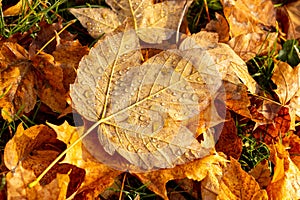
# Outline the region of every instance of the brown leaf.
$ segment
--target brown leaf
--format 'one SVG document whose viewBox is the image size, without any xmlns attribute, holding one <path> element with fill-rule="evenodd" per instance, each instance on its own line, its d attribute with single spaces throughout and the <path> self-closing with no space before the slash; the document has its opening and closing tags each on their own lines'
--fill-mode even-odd
<svg viewBox="0 0 300 200">
<path fill-rule="evenodd" d="M 275 12 L 274 7 L 271 0 L 253 0 L 255 1 L 239 0 L 234 1 L 226 0 L 222 0 L 224 14 L 229 24 L 230 28 L 230 37 L 236 37 L 240 35 L 256 32 L 257 33 L 266 33 L 265 29 L 272 28 L 270 27 L 275 27 L 276 18 L 275 17 Z"/>
<path fill-rule="evenodd" d="M 300 2 L 298 1 L 293 1 L 295 2 L 291 2 L 277 8 L 277 20 L 279 21 L 282 28 L 285 34 L 286 33 L 287 35 L 287 39 L 299 39 L 300 37 L 300 16 L 299 12 L 300 6 Z"/>
<path fill-rule="evenodd" d="M 223 176 L 220 183 L 220 188 L 219 193 L 217 197 L 217 199 L 268 199 L 266 191 L 261 189 L 260 188 L 259 184 L 255 181 L 254 177 L 253 177 L 244 171 L 242 169 L 239 163 L 235 159 L 231 158 L 230 160 L 230 164 L 225 168 L 224 167 Z"/>
<path fill-rule="evenodd" d="M 232 157 L 238 160 L 242 152 L 242 146 L 243 144 L 241 139 L 237 134 L 237 130 L 235 122 L 228 111 L 226 118 L 226 122 L 224 122 L 224 124 L 219 125 L 216 127 L 217 131 L 216 135 L 220 132 L 222 133 L 221 134 L 219 138 L 215 147 L 216 151 L 225 153 L 228 157 Z M 217 130 L 220 129 L 222 130 Z"/>
<path fill-rule="evenodd" d="M 57 175 L 60 173 L 68 174 L 68 177 L 73 178 L 74 176 L 73 171 L 77 173 L 77 177 L 80 173 L 76 167 L 64 164 L 55 166 L 36 186 L 30 189 L 27 185 L 35 179 L 58 155 L 65 147 L 63 143 L 56 139 L 56 133 L 45 125 L 37 125 L 25 130 L 20 123 L 14 136 L 6 145 L 4 152 L 4 160 L 5 164 L 10 171 L 6 176 L 8 196 L 8 199 L 16 198 L 39 199 L 56 199 L 60 196 L 63 199 L 70 195 L 66 192 L 72 193 L 72 189 L 76 188 L 81 182 L 76 180 L 72 180 L 63 175 Z M 68 186 L 68 191 L 66 188 L 66 183 Z"/>
<path fill-rule="evenodd" d="M 299 65 L 294 68 L 291 67 L 291 66 L 284 62 L 277 62 L 279 63 L 275 63 L 274 70 L 272 77 L 272 81 L 277 85 L 277 89 L 273 91 L 278 95 L 280 103 L 284 106 L 288 105 L 290 115 L 292 124 L 291 125 L 291 129 L 294 130 L 294 124 L 296 116 L 300 117 L 300 65 Z"/>
<path fill-rule="evenodd" d="M 253 176 L 258 183 L 260 187 L 261 188 L 265 189 L 268 186 L 271 181 L 271 172 L 269 166 L 269 164 L 267 160 L 264 160 L 257 164 L 254 168 L 249 171 L 249 174 Z"/>
<path fill-rule="evenodd" d="M 73 83 L 74 83 L 76 76 L 76 71 L 81 58 L 89 52 L 89 48 L 80 44 L 78 40 L 70 41 L 59 38 L 59 43 L 56 47 L 55 51 L 53 51 L 52 55 L 53 55 L 55 62 L 59 63 L 63 71 L 63 84 L 66 91 L 69 91 L 69 85 Z"/>
<path fill-rule="evenodd" d="M 258 139 L 263 139 L 264 143 L 270 144 L 274 142 L 274 141 L 278 141 L 283 137 L 289 132 L 290 128 L 291 119 L 289 113 L 289 109 L 285 107 L 281 107 L 279 111 L 276 113 L 274 113 L 276 116 L 272 122 L 274 123 L 272 123 L 259 126 L 258 127 L 253 133 L 253 136 Z"/>
<path fill-rule="evenodd" d="M 228 42 L 229 38 L 229 26 L 225 18 L 221 15 L 216 12 L 215 14 L 216 18 L 216 20 L 212 20 L 206 25 L 205 30 L 207 31 L 214 32 L 218 33 L 219 38 L 219 42 Z"/>
<path fill-rule="evenodd" d="M 56 48 L 57 44 L 57 40 L 62 40 L 72 41 L 73 40 L 75 36 L 71 34 L 65 30 L 58 36 L 57 37 L 57 32 L 61 30 L 63 28 L 62 21 L 63 20 L 59 20 L 57 21 L 59 22 L 50 24 L 42 20 L 39 24 L 40 29 L 36 36 L 30 44 L 29 49 L 29 53 L 32 58 L 37 52 L 39 50 L 51 39 L 55 37 L 58 39 L 53 41 L 45 47 L 43 51 L 46 53 L 51 54 Z"/>
<path fill-rule="evenodd" d="M 151 172 L 134 174 L 145 184 L 147 184 L 147 187 L 151 190 L 165 199 L 168 199 L 167 192 L 165 186 L 167 182 L 171 180 L 187 178 L 198 181 L 204 180 L 203 179 L 208 176 L 214 176 L 218 175 L 219 170 L 226 165 L 227 160 L 217 154 L 215 155 L 210 155 L 186 164 L 177 166 L 171 169 L 164 169 Z"/>
<path fill-rule="evenodd" d="M 185 1 L 178 0 L 174 1 L 165 1 L 154 4 L 152 0 L 128 0 L 130 1 L 120 0 L 114 1 L 110 0 L 106 0 L 106 2 L 112 9 L 104 8 L 91 8 L 69 9 L 71 13 L 77 17 L 83 26 L 87 28 L 89 33 L 95 38 L 97 38 L 104 33 L 109 33 L 113 31 L 122 23 L 127 20 L 131 27 L 137 30 L 137 33 L 142 40 L 149 43 L 159 43 L 171 37 L 175 30 L 180 26 L 179 22 L 182 14 L 185 3 Z M 191 2 L 189 0 L 187 7 Z"/>
<path fill-rule="evenodd" d="M 32 0 L 29 0 L 25 1 L 22 0 L 18 1 L 18 3 L 8 8 L 3 11 L 3 16 L 7 17 L 10 16 L 15 16 L 20 14 L 28 9 L 30 4 L 32 4 Z M 2 8 L 1 2 L 0 0 L 0 5 Z"/>
<path fill-rule="evenodd" d="M 28 52 L 16 43 L 3 43 L 1 47 L 0 54 L 0 91 L 2 98 L 0 98 L 0 107 L 2 107 L 1 113 L 3 118 L 10 121 L 14 119 L 14 114 L 18 112 L 29 112 L 34 108 L 36 101 L 37 92 L 35 88 L 34 88 L 36 76 L 31 69 L 31 64 L 28 58 Z"/>
<path fill-rule="evenodd" d="M 247 61 L 253 58 L 257 55 L 267 55 L 270 51 L 270 50 L 274 49 L 274 45 L 277 41 L 278 33 L 270 33 L 266 34 L 264 33 L 250 32 L 252 33 L 247 33 L 239 35 L 231 39 L 228 43 L 237 54 L 245 61 Z"/>
<path fill-rule="evenodd" d="M 43 103 L 44 103 L 48 106 L 53 110 L 58 112 L 62 112 L 66 107 L 66 96 L 65 98 L 66 91 L 63 84 L 63 71 L 61 65 L 55 62 L 53 56 L 46 54 L 42 53 L 38 55 L 31 58 L 35 71 L 37 81 L 36 86 L 38 91 L 38 95 Z"/>
<path fill-rule="evenodd" d="M 110 186 L 114 182 L 114 178 L 122 172 L 114 170 L 103 164 L 97 161 L 86 149 L 80 141 L 79 143 L 72 148 L 66 155 L 62 163 L 66 163 L 74 165 L 80 168 L 85 170 L 85 176 L 83 182 L 76 192 L 75 198 L 81 199 L 89 197 L 93 199 L 97 197 L 103 190 Z M 58 136 L 58 139 L 66 143 L 68 147 L 77 140 L 79 139 L 79 135 L 82 134 L 83 130 L 82 128 L 78 128 L 71 126 L 65 121 L 62 125 L 58 126 L 48 123 L 51 128 L 54 129 Z M 101 148 L 100 150 L 98 145 L 97 149 L 92 150 L 101 152 Z M 85 144 L 86 146 L 91 147 L 91 145 Z M 97 146 L 92 146 L 93 147 Z"/>
<path fill-rule="evenodd" d="M 300 197 L 300 171 L 290 158 L 287 151 L 286 151 L 282 145 L 283 144 L 278 144 L 271 146 L 270 150 L 273 158 L 273 162 L 275 166 L 274 171 L 274 175 L 272 181 L 272 182 L 267 188 L 267 190 L 268 194 L 271 199 L 299 199 Z"/>
</svg>

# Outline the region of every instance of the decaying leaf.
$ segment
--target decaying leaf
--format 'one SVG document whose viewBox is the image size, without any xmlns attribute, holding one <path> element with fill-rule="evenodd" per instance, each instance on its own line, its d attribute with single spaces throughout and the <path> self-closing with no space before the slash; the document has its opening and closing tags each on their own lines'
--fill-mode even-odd
<svg viewBox="0 0 300 200">
<path fill-rule="evenodd" d="M 29 6 L 32 2 L 32 0 L 28 0 L 24 1 L 25 0 L 21 0 L 17 2 L 18 3 L 8 8 L 3 11 L 3 16 L 7 17 L 10 16 L 14 16 L 18 15 L 27 10 Z M 0 5 L 2 8 L 1 2 L 3 1 L 0 1 Z"/>
<path fill-rule="evenodd" d="M 292 1 L 289 3 L 285 4 L 282 6 L 277 8 L 277 17 L 279 22 L 281 22 L 281 27 L 283 27 L 283 31 L 287 34 L 287 39 L 299 39 L 300 37 L 300 16 L 299 12 L 300 6 L 300 2 L 298 1 Z"/>
<path fill-rule="evenodd" d="M 85 175 L 82 183 L 76 192 L 75 198 L 79 199 L 83 199 L 88 198 L 93 199 L 97 197 L 102 191 L 114 183 L 114 178 L 122 172 L 114 170 L 103 164 L 97 161 L 86 149 L 80 141 L 76 146 L 75 146 L 67 153 L 65 158 L 61 163 L 71 164 L 84 170 L 85 170 Z M 78 133 L 83 131 L 83 128 L 70 126 L 66 121 L 62 125 L 58 126 L 48 123 L 48 125 L 58 134 L 57 138 L 67 144 L 67 148 L 78 139 L 80 134 Z M 98 146 L 94 151 L 101 152 L 101 146 Z"/>
<path fill-rule="evenodd" d="M 217 199 L 264 199 L 264 200 L 268 199 L 268 198 L 266 190 L 262 190 L 259 185 L 252 176 L 247 173 L 248 172 L 243 171 L 239 163 L 235 159 L 231 158 L 228 167 L 224 168 L 223 175 L 220 184 L 220 189 L 218 194 Z"/>
<path fill-rule="evenodd" d="M 14 114 L 21 111 L 28 112 L 32 110 L 36 102 L 37 91 L 34 87 L 36 78 L 35 73 L 31 70 L 32 68 L 30 61 L 28 59 L 28 55 L 27 51 L 16 43 L 3 43 L 0 48 L 0 88 L 1 95 L 0 101 L 1 113 L 3 118 L 10 121 L 13 119 Z"/>
<path fill-rule="evenodd" d="M 168 199 L 167 192 L 165 186 L 167 182 L 171 180 L 178 179 L 188 178 L 193 180 L 200 181 L 207 177 L 214 177 L 219 175 L 219 171 L 222 171 L 222 169 L 226 164 L 227 160 L 223 157 L 217 154 L 215 155 L 210 155 L 205 157 L 186 164 L 177 166 L 171 169 L 165 169 L 151 172 L 135 174 L 144 184 L 147 184 L 147 187 L 151 190 L 165 199 Z"/>
<path fill-rule="evenodd" d="M 300 65 L 297 66 L 293 69 L 291 66 L 284 62 L 279 62 L 275 64 L 272 80 L 277 86 L 278 87 L 274 91 L 278 96 L 281 104 L 288 107 L 292 123 L 296 122 L 295 121 L 295 116 L 296 114 L 299 118 L 300 116 Z M 292 124 L 290 129 L 294 129 L 294 124 Z"/>
<path fill-rule="evenodd" d="M 245 61 L 247 61 L 252 58 L 257 54 L 262 55 L 267 53 L 274 49 L 274 45 L 277 41 L 277 33 L 273 33 L 273 28 L 274 30 L 276 20 L 275 15 L 275 10 L 271 0 L 259 0 L 251 1 L 239 0 L 235 1 L 227 0 L 222 0 L 224 14 L 229 24 L 231 40 L 230 39 L 229 44 L 240 57 Z M 265 9 L 259 9 L 263 7 Z"/>
<path fill-rule="evenodd" d="M 83 26 L 87 28 L 89 33 L 96 39 L 104 33 L 109 33 L 113 31 L 127 19 L 132 28 L 136 29 L 138 35 L 143 41 L 151 43 L 161 43 L 161 41 L 170 38 L 180 25 L 181 16 L 186 2 L 181 0 L 175 0 L 165 1 L 154 4 L 152 0 L 106 0 L 106 2 L 112 9 L 104 8 L 93 8 L 69 9 L 71 13 L 77 17 Z"/>
<path fill-rule="evenodd" d="M 56 135 L 54 131 L 45 125 L 37 125 L 25 130 L 21 124 L 20 124 L 15 135 L 6 145 L 4 153 L 4 161 L 6 166 L 10 171 L 6 176 L 8 196 L 8 199 L 12 199 L 16 198 L 21 199 L 64 199 L 75 191 L 76 187 L 81 184 L 82 181 L 76 177 L 80 176 L 82 170 L 74 166 L 63 164 L 57 165 L 42 179 L 40 183 L 31 189 L 27 187 L 28 183 L 32 182 L 57 156 L 62 151 L 65 146 L 62 142 L 56 139 Z"/>
<path fill-rule="evenodd" d="M 233 1 L 229 0 L 221 0 L 223 7 L 224 14 L 229 24 L 230 28 L 230 37 L 236 37 L 239 35 L 256 32 L 257 33 L 267 33 L 264 31 L 276 26 L 275 25 L 276 20 L 275 16 L 275 12 L 274 7 L 271 0 L 256 0 L 252 1 L 242 0 Z"/>
<path fill-rule="evenodd" d="M 218 33 L 219 38 L 219 42 L 228 42 L 229 38 L 229 26 L 225 18 L 221 15 L 216 12 L 215 14 L 216 16 L 216 20 L 212 20 L 206 25 L 205 30 L 207 31 L 214 32 Z"/>
<path fill-rule="evenodd" d="M 225 121 L 219 129 L 220 125 L 216 125 L 217 132 L 221 132 L 220 136 L 217 143 L 215 147 L 216 151 L 225 153 L 228 157 L 232 157 L 238 160 L 242 152 L 242 142 L 241 138 L 237 136 L 237 130 L 235 122 L 228 111 L 226 118 L 226 123 Z"/>
<path fill-rule="evenodd" d="M 249 90 L 255 90 L 256 86 L 250 75 L 246 73 L 246 64 L 225 44 L 219 44 L 216 35 L 204 32 L 188 37 L 181 44 L 178 49 L 172 49 L 164 51 L 150 58 L 142 64 L 138 36 L 134 30 L 119 30 L 118 32 L 107 36 L 100 40 L 87 56 L 82 59 L 79 65 L 77 80 L 71 87 L 71 95 L 73 106 L 77 112 L 87 119 L 94 122 L 93 129 L 98 125 L 98 138 L 105 151 L 113 157 L 113 159 L 96 158 L 103 162 L 117 169 L 144 170 L 159 168 L 169 168 L 207 155 L 214 145 L 209 138 L 211 137 L 210 131 L 204 132 L 204 140 L 200 143 L 196 140 L 197 119 L 201 113 L 209 108 L 212 113 L 216 111 L 213 101 L 217 96 L 219 89 L 223 87 L 223 80 L 236 84 L 241 85 L 239 78 L 247 85 Z M 220 117 L 205 119 L 211 126 L 221 122 Z M 230 90 L 234 93 L 234 98 L 241 99 L 240 90 Z M 113 166 L 110 160 L 119 160 L 120 164 Z M 211 40 L 200 40 L 206 37 Z M 196 124 L 188 125 L 191 121 Z M 95 152 L 90 152 L 95 156 Z"/>
<path fill-rule="evenodd" d="M 263 160 L 265 161 L 262 161 L 258 164 L 252 169 L 249 172 L 249 174 L 253 176 L 258 183 L 260 187 L 260 188 L 264 189 L 268 186 L 271 181 L 271 173 L 268 161 L 267 160 Z"/>
<path fill-rule="evenodd" d="M 270 148 L 272 158 L 272 162 L 275 164 L 273 179 L 272 178 L 272 183 L 268 185 L 267 189 L 269 197 L 269 198 L 274 199 L 299 199 L 300 197 L 300 173 L 298 168 L 297 167 L 290 158 L 287 151 L 285 150 L 283 145 L 281 144 L 275 144 L 277 145 L 272 145 Z"/>
</svg>

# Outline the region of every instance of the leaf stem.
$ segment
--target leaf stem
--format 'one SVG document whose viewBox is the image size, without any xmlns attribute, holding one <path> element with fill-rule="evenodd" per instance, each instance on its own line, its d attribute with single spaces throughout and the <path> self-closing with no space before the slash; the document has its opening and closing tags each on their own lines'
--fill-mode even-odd
<svg viewBox="0 0 300 200">
<path fill-rule="evenodd" d="M 70 20 L 72 21 L 68 22 L 68 24 L 64 27 L 54 36 L 37 52 L 36 55 L 40 54 L 55 38 L 57 34 L 58 35 L 61 34 L 64 30 L 77 21 L 77 19 L 73 19 L 75 20 Z"/>
<path fill-rule="evenodd" d="M 94 124 L 82 135 L 73 143 L 66 149 L 54 160 L 52 162 L 36 179 L 32 182 L 27 185 L 29 186 L 27 187 L 32 188 L 39 183 L 39 182 L 53 166 L 57 163 L 58 163 L 61 158 L 67 153 L 76 145 L 83 139 L 99 125 L 102 123 L 103 123 L 104 120 L 99 120 Z"/>
</svg>

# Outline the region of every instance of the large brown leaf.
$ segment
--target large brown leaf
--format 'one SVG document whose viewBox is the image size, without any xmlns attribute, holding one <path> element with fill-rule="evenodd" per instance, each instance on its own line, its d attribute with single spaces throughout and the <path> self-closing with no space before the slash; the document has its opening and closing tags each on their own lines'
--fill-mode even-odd
<svg viewBox="0 0 300 200">
<path fill-rule="evenodd" d="M 170 168 L 207 155 L 214 145 L 210 140 L 210 131 L 204 133 L 204 140 L 200 143 L 195 139 L 198 135 L 199 125 L 205 124 L 204 131 L 223 121 L 222 117 L 218 116 L 214 101 L 223 85 L 223 80 L 241 86 L 239 78 L 252 90 L 256 90 L 256 84 L 247 72 L 245 63 L 225 44 L 218 44 L 216 35 L 203 32 L 185 39 L 177 49 L 163 51 L 141 64 L 141 56 L 138 37 L 134 30 L 121 30 L 100 40 L 87 56 L 82 59 L 79 65 L 77 80 L 71 87 L 71 96 L 74 108 L 85 118 L 96 123 L 90 129 L 98 127 L 98 138 L 105 151 L 112 156 L 112 159 L 97 158 L 101 161 L 118 169 L 145 170 L 160 168 Z M 233 99 L 237 100 L 242 98 L 241 90 L 237 86 L 237 90 L 230 90 Z M 86 146 L 95 157 L 96 152 L 93 147 Z M 120 164 L 114 165 L 111 160 L 119 160 Z M 203 114 L 208 117 L 199 119 L 205 121 L 198 122 L 199 118 Z M 189 125 L 193 121 L 193 126 Z"/>
</svg>

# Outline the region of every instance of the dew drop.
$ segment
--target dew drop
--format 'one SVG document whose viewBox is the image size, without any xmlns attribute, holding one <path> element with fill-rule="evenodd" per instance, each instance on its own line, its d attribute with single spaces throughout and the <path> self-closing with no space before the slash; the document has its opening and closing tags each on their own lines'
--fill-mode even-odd
<svg viewBox="0 0 300 200">
<path fill-rule="evenodd" d="M 165 106 L 167 104 L 163 102 L 162 101 L 161 106 Z"/>
<path fill-rule="evenodd" d="M 193 101 L 197 101 L 198 100 L 198 96 L 195 94 L 193 94 L 191 98 Z"/>
<path fill-rule="evenodd" d="M 134 149 L 132 145 L 130 143 L 127 147 L 127 150 L 132 152 Z"/>
<path fill-rule="evenodd" d="M 143 114 L 146 112 L 143 110 L 141 110 L 140 113 Z"/>
<path fill-rule="evenodd" d="M 182 96 L 184 98 L 186 98 L 190 95 L 187 93 L 183 93 Z"/>
<path fill-rule="evenodd" d="M 145 121 L 146 119 L 146 117 L 144 116 L 140 116 L 139 119 L 141 121 Z"/>
<path fill-rule="evenodd" d="M 162 147 L 161 144 L 156 144 L 156 146 L 155 144 L 156 148 L 160 149 Z"/>
<path fill-rule="evenodd" d="M 136 153 L 137 152 L 138 153 L 142 153 L 142 149 L 137 149 Z"/>
<path fill-rule="evenodd" d="M 159 94 L 155 94 L 154 96 L 155 98 L 159 98 L 160 95 Z"/>
<path fill-rule="evenodd" d="M 179 116 L 176 112 L 174 115 L 174 117 L 178 117 Z"/>
<path fill-rule="evenodd" d="M 176 92 L 172 92 L 173 97 L 174 96 L 177 96 L 177 93 Z"/>
<path fill-rule="evenodd" d="M 155 138 L 151 138 L 151 140 L 153 143 L 157 142 L 157 139 Z"/>
<path fill-rule="evenodd" d="M 125 49 L 129 49 L 131 47 L 129 45 L 125 45 Z"/>
<path fill-rule="evenodd" d="M 197 77 L 196 81 L 201 82 L 203 80 L 199 77 Z"/>
<path fill-rule="evenodd" d="M 91 22 L 87 22 L 86 25 L 89 27 L 92 25 Z"/>
<path fill-rule="evenodd" d="M 180 156 L 182 154 L 180 149 L 178 149 L 175 154 L 177 155 L 175 156 Z"/>
</svg>

